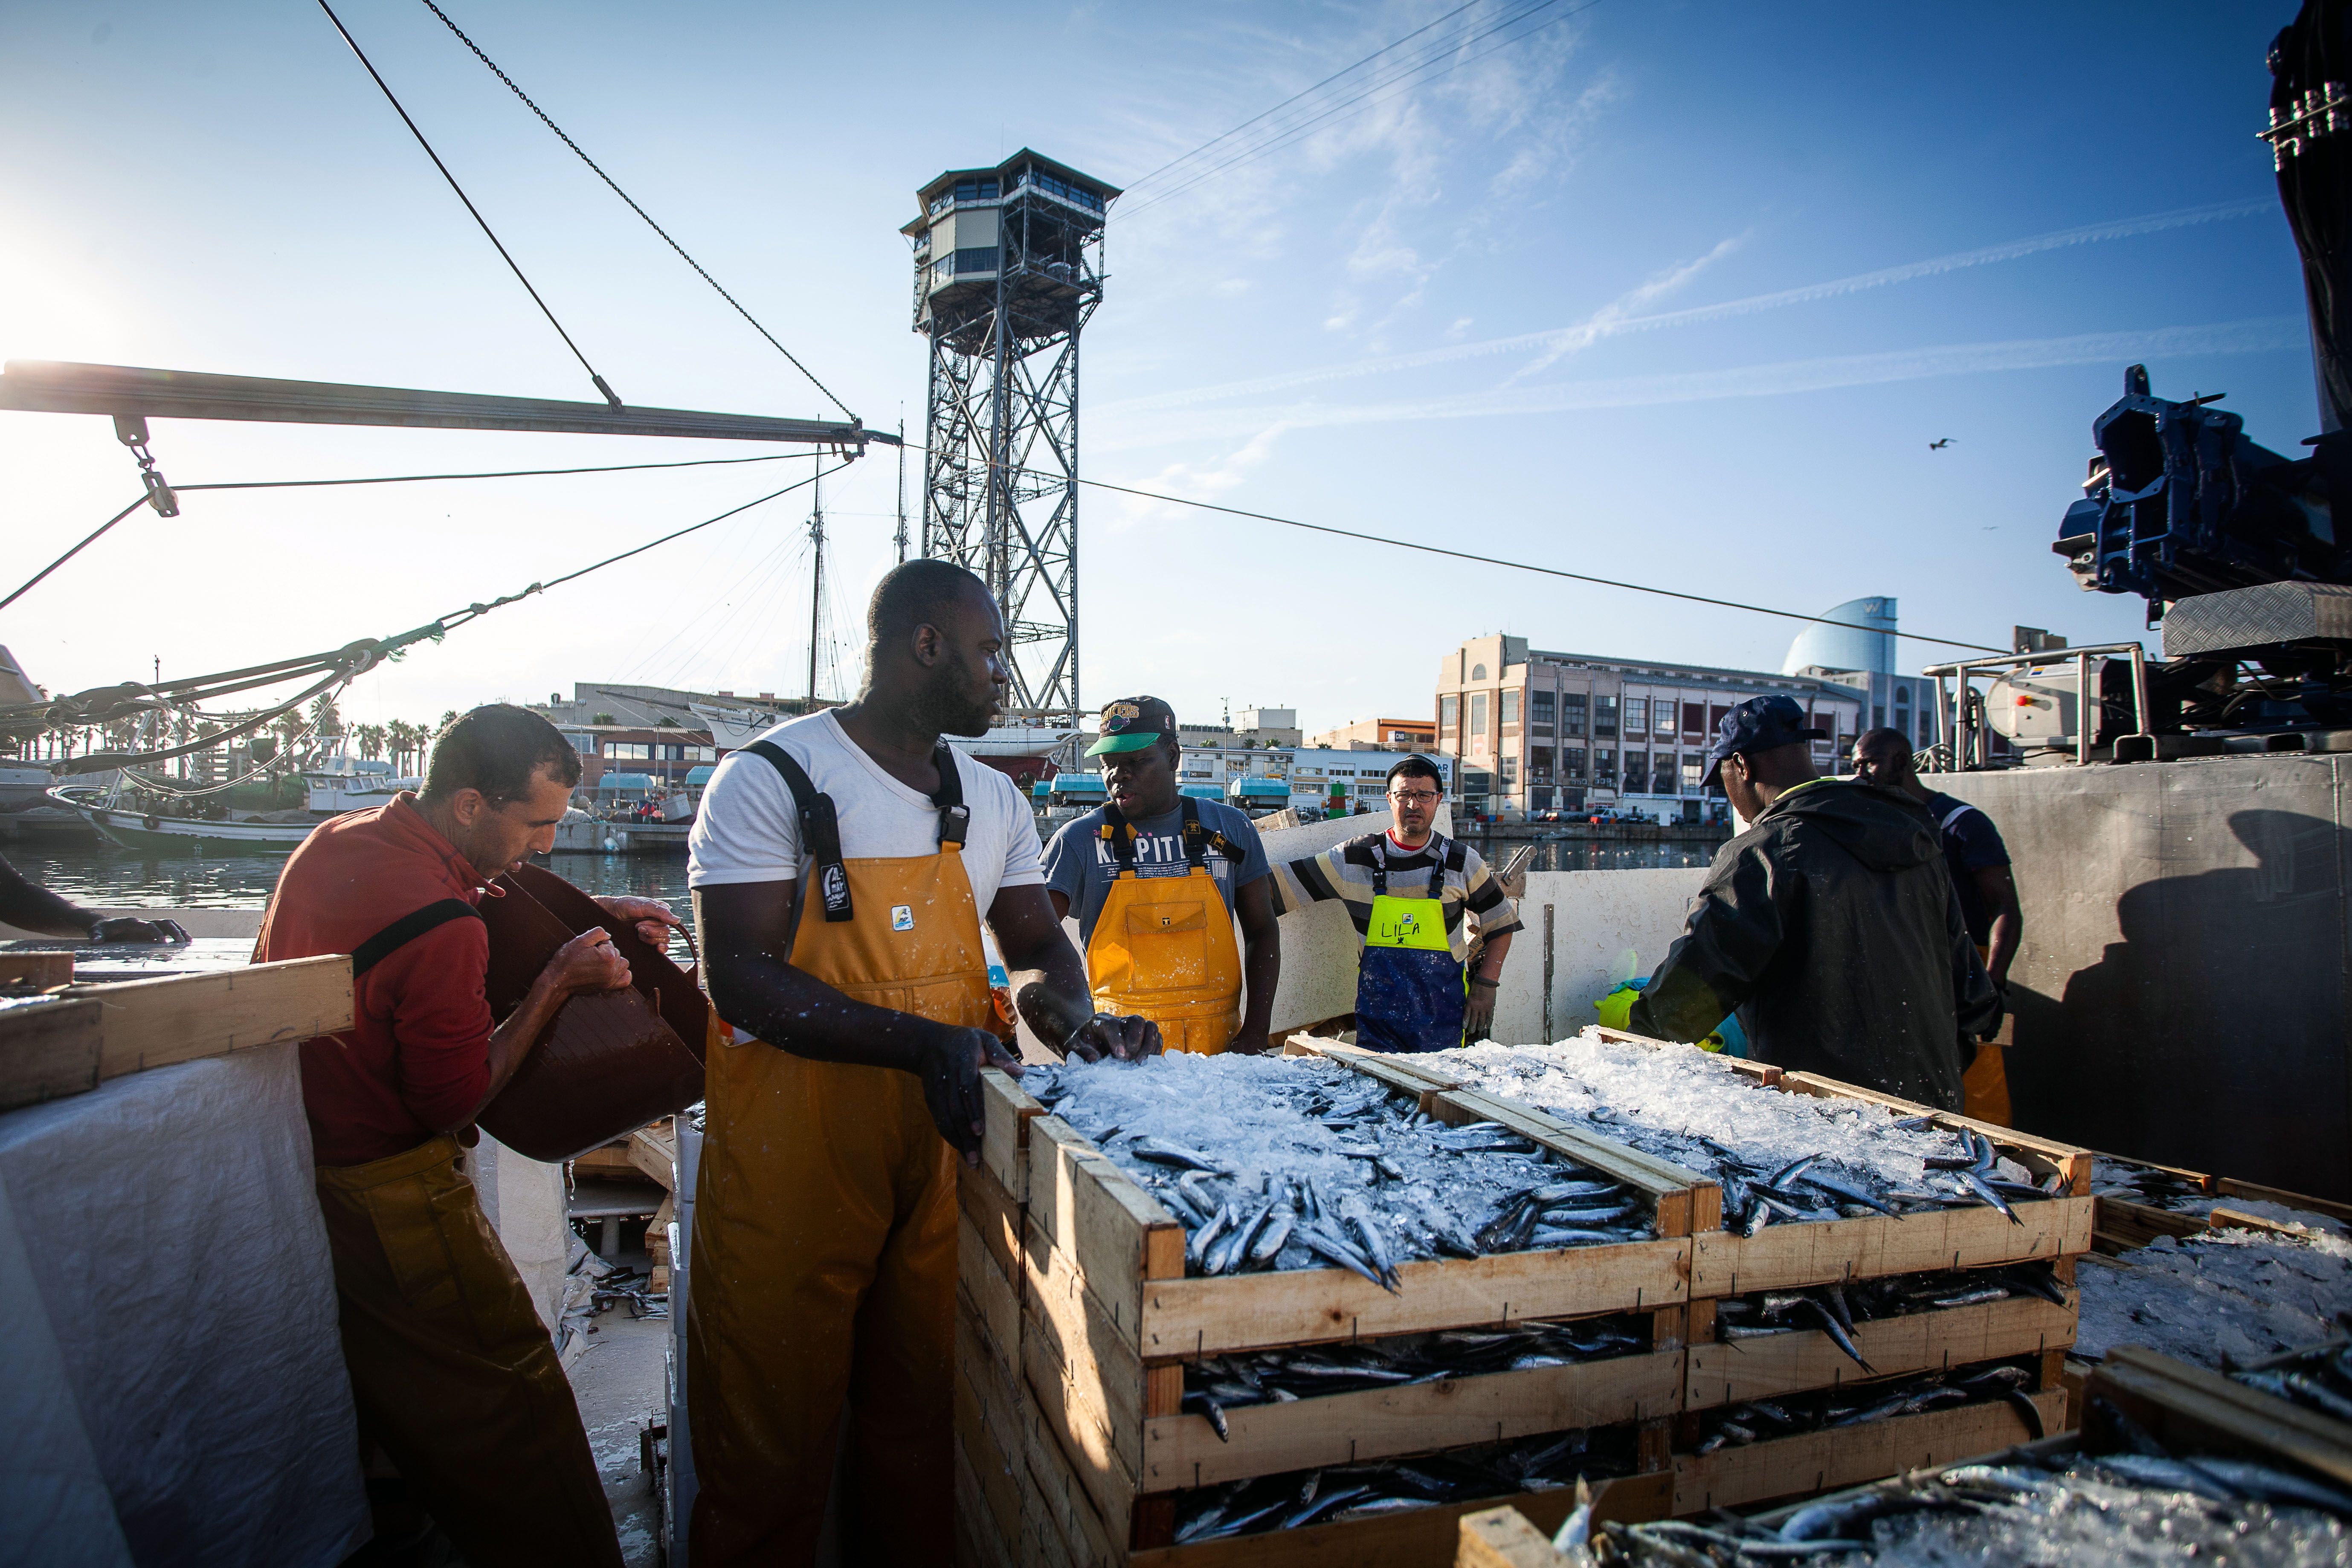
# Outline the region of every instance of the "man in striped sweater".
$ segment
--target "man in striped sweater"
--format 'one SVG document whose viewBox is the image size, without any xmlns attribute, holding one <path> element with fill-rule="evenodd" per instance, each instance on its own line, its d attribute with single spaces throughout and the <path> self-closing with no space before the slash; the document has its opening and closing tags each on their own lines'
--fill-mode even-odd
<svg viewBox="0 0 2352 1568">
<path fill-rule="evenodd" d="M 1387 784 L 1393 826 L 1349 840 L 1320 854 L 1290 862 L 1278 880 L 1285 911 L 1327 899 L 1344 903 L 1362 943 L 1356 1012 L 1359 1044 L 1376 1050 L 1413 1052 L 1448 1048 L 1482 1038 L 1491 1025 L 1499 975 L 1519 922 L 1515 906 L 1475 851 L 1433 830 L 1444 787 L 1439 769 L 1424 756 L 1409 755 L 1391 768 Z M 1475 974 L 1468 964 L 1473 923 L 1483 941 Z"/>
</svg>

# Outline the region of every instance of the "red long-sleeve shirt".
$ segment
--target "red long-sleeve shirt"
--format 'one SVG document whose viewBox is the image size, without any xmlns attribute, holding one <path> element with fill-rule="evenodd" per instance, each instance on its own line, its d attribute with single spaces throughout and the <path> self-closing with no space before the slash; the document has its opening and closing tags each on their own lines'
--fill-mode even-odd
<svg viewBox="0 0 2352 1568">
<path fill-rule="evenodd" d="M 356 980 L 352 1028 L 306 1041 L 300 1047 L 303 1091 L 317 1164 L 357 1165 L 402 1152 L 467 1120 L 488 1087 L 488 1043 L 494 1023 L 484 993 L 488 942 L 482 921 L 469 918 L 448 921 L 400 947 Z M 273 893 L 254 954 L 257 963 L 352 952 L 370 937 L 415 910 L 453 897 L 478 903 L 487 880 L 431 825 L 405 791 L 390 805 L 348 814 L 320 825 L 289 859 Z"/>
</svg>

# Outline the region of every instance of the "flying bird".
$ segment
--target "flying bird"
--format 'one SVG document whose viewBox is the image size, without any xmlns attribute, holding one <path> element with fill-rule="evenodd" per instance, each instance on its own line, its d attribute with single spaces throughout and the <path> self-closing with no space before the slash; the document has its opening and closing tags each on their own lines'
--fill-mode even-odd
<svg viewBox="0 0 2352 1568">
<path fill-rule="evenodd" d="M 1953 438 L 1944 437 L 1933 441 L 1928 444 L 1928 449 L 1933 450 L 1942 449 L 1952 444 Z"/>
</svg>

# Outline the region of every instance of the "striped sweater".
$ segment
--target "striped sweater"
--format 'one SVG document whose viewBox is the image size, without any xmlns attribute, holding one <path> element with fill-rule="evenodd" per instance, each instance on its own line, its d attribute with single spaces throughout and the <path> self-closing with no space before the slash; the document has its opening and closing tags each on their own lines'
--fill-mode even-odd
<svg viewBox="0 0 2352 1568">
<path fill-rule="evenodd" d="M 1315 901 L 1337 900 L 1345 905 L 1360 938 L 1369 931 L 1374 893 L 1373 878 L 1384 855 L 1391 897 L 1429 897 L 1436 854 L 1446 858 L 1442 904 L 1449 943 L 1456 961 L 1466 961 L 1470 950 L 1465 913 L 1475 918 L 1477 931 L 1487 939 L 1521 929 L 1516 908 L 1479 855 L 1465 845 L 1434 835 L 1421 851 L 1402 851 L 1383 833 L 1374 833 L 1344 842 L 1331 849 L 1282 865 L 1274 879 L 1278 914 L 1291 912 Z"/>
</svg>

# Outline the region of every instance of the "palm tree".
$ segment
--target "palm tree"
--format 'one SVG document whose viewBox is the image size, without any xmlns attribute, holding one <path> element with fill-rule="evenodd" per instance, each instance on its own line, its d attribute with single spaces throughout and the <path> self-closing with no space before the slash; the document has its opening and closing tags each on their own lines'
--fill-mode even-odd
<svg viewBox="0 0 2352 1568">
<path fill-rule="evenodd" d="M 354 733 L 360 747 L 362 757 L 366 760 L 379 760 L 383 757 L 386 733 L 384 726 L 374 723 L 362 723 L 356 727 Z"/>
<path fill-rule="evenodd" d="M 346 733 L 343 721 L 331 693 L 320 693 L 310 705 L 309 712 L 314 732 L 320 738 L 339 737 Z"/>
<path fill-rule="evenodd" d="M 185 744 L 194 739 L 194 724 L 190 709 L 182 708 L 173 710 L 169 734 L 171 744 L 175 747 Z M 195 758 L 192 755 L 184 755 L 176 760 L 174 766 L 177 776 L 184 781 L 193 775 Z"/>
<path fill-rule="evenodd" d="M 289 711 L 278 717 L 269 727 L 278 739 L 278 760 L 283 768 L 290 770 L 295 764 L 293 749 L 305 731 L 306 724 L 299 711 Z"/>
<path fill-rule="evenodd" d="M 405 762 L 418 740 L 415 728 L 404 720 L 395 719 L 389 722 L 386 731 L 391 760 L 396 775 L 408 776 Z"/>
</svg>

